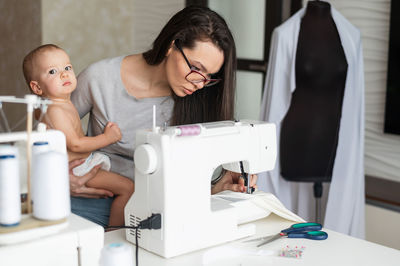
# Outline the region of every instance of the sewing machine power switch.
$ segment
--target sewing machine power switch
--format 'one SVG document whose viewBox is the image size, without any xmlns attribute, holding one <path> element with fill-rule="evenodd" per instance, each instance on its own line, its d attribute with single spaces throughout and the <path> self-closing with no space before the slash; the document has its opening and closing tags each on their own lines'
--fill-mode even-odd
<svg viewBox="0 0 400 266">
<path fill-rule="evenodd" d="M 143 144 L 138 146 L 135 150 L 134 155 L 135 168 L 143 174 L 150 174 L 152 173 L 156 170 L 157 166 L 157 156 L 156 152 L 153 147 L 149 144 Z"/>
</svg>

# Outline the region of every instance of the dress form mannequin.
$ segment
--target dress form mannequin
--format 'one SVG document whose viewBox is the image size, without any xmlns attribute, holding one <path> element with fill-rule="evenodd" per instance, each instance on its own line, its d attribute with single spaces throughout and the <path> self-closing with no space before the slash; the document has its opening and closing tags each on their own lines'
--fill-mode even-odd
<svg viewBox="0 0 400 266">
<path fill-rule="evenodd" d="M 322 182 L 330 182 L 336 153 L 343 98 L 348 66 L 337 28 L 332 17 L 330 3 L 319 1 L 309 1 L 305 14 L 301 21 L 296 57 L 295 67 L 296 89 L 292 95 L 291 105 L 282 123 L 280 139 L 280 154 L 281 174 L 287 181 L 314 182 L 314 195 L 318 199 L 322 194 Z M 320 220 L 318 211 L 320 207 L 317 200 L 317 221 Z"/>
</svg>

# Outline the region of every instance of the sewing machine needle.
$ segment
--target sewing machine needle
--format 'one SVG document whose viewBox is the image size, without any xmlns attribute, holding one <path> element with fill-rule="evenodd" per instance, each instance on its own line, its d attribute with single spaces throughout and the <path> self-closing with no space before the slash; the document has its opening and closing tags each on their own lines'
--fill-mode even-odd
<svg viewBox="0 0 400 266">
<path fill-rule="evenodd" d="M 252 189 L 250 187 L 250 183 L 249 176 L 248 174 L 244 172 L 243 162 L 241 160 L 240 162 L 240 166 L 241 174 L 244 179 L 246 188 L 246 192 L 247 194 L 251 194 L 252 193 Z"/>
</svg>

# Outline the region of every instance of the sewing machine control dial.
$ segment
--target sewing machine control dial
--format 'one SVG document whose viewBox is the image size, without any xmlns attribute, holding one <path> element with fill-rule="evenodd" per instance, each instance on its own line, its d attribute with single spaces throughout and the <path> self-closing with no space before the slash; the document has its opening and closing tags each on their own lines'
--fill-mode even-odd
<svg viewBox="0 0 400 266">
<path fill-rule="evenodd" d="M 156 169 L 157 165 L 157 155 L 155 149 L 149 144 L 142 144 L 135 149 L 134 156 L 134 161 L 136 169 L 142 173 L 143 174 L 149 174 L 153 173 Z"/>
</svg>

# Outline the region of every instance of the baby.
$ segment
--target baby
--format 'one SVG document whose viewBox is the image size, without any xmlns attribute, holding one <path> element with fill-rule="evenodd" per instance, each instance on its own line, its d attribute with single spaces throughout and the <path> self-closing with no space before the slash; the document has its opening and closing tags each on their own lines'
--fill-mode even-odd
<svg viewBox="0 0 400 266">
<path fill-rule="evenodd" d="M 25 79 L 30 89 L 33 93 L 42 97 L 50 99 L 53 103 L 48 108 L 44 121 L 48 127 L 62 131 L 65 134 L 66 138 L 69 161 L 86 158 L 86 161 L 81 165 L 73 169 L 73 173 L 78 176 L 82 176 L 89 172 L 92 168 L 101 163 L 103 168 L 86 184 L 91 187 L 105 189 L 110 191 L 116 196 L 111 206 L 109 226 L 118 226 L 124 224 L 124 207 L 127 202 L 134 191 L 134 183 L 129 179 L 109 171 L 110 167 L 110 160 L 108 156 L 99 152 L 93 152 L 97 150 L 120 140 L 122 136 L 119 128 L 116 123 L 108 122 L 104 129 L 104 133 L 100 135 L 92 137 L 88 137 L 84 135 L 79 115 L 76 109 L 70 100 L 70 95 L 76 89 L 77 81 L 69 57 L 65 51 L 56 45 L 50 44 L 46 44 L 35 49 L 25 56 L 23 63 L 23 71 Z"/>
</svg>

